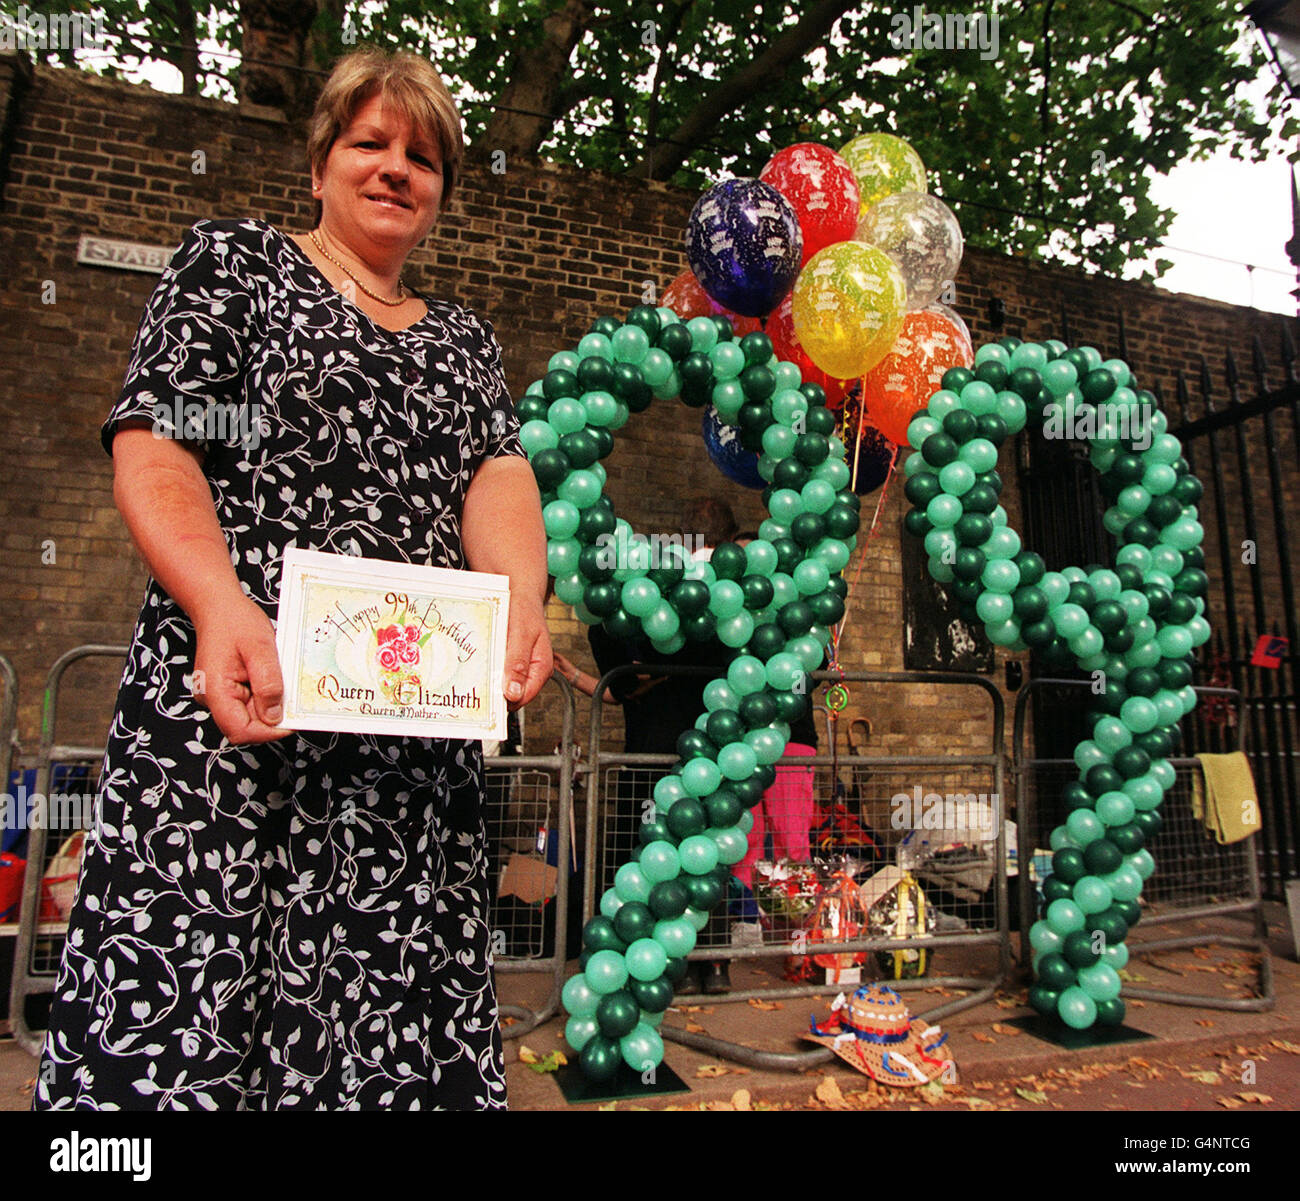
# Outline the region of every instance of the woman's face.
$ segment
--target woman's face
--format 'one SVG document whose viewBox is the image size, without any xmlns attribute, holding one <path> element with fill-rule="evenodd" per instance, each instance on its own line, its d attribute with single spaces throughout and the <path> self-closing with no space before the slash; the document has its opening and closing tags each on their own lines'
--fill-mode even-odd
<svg viewBox="0 0 1300 1201">
<path fill-rule="evenodd" d="M 328 225 L 329 231 L 358 253 L 378 251 L 404 256 L 427 236 L 438 216 L 443 184 L 441 156 L 437 145 L 426 133 L 413 129 L 402 115 L 384 107 L 378 95 L 365 103 L 331 146 L 322 174 L 313 180 L 313 193 L 322 203 L 322 224 Z"/>
</svg>

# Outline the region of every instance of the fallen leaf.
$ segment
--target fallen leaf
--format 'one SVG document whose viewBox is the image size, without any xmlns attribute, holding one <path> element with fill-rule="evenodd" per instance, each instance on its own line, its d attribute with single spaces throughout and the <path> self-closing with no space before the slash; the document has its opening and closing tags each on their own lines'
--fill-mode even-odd
<svg viewBox="0 0 1300 1201">
<path fill-rule="evenodd" d="M 1217 1098 L 1217 1103 L 1225 1108 L 1232 1109 L 1240 1108 L 1244 1103 L 1236 1098 L 1228 1097 Z"/>
<path fill-rule="evenodd" d="M 1217 1072 L 1201 1070 L 1203 1071 L 1180 1072 L 1180 1074 L 1184 1077 L 1206 1085 L 1212 1085 L 1221 1083 L 1221 1078 Z"/>
<path fill-rule="evenodd" d="M 1195 1024 L 1203 1027 L 1210 1028 L 1214 1027 L 1215 1023 L 1212 1019 L 1196 1019 Z"/>
<path fill-rule="evenodd" d="M 815 1091 L 816 1099 L 828 1105 L 843 1104 L 844 1099 L 838 1083 L 834 1077 L 824 1076 Z"/>
<path fill-rule="evenodd" d="M 750 998 L 747 1003 L 753 1008 L 765 1011 L 781 1010 L 783 1007 L 780 1002 L 769 1002 L 756 998 Z"/>
<path fill-rule="evenodd" d="M 991 1082 L 976 1082 L 973 1086 L 976 1090 L 985 1091 L 989 1091 L 994 1088 L 994 1084 Z"/>
<path fill-rule="evenodd" d="M 1020 1007 L 1020 1003 L 1015 997 L 996 997 L 995 1004 L 1000 1008 L 1007 1009 Z"/>
<path fill-rule="evenodd" d="M 716 1100 L 704 1102 L 704 1108 L 711 1111 L 734 1111 L 734 1107 L 730 1101 Z"/>
<path fill-rule="evenodd" d="M 1300 1045 L 1285 1040 L 1275 1039 L 1271 1041 L 1271 1045 L 1291 1054 L 1300 1055 Z"/>
<path fill-rule="evenodd" d="M 1269 1104 L 1274 1100 L 1271 1096 L 1257 1092 L 1241 1092 L 1236 1095 L 1244 1102 L 1262 1104 Z"/>
<path fill-rule="evenodd" d="M 500 1019 L 500 1024 L 503 1026 L 511 1026 L 517 1023 L 518 1019 L 508 1016 Z"/>
<path fill-rule="evenodd" d="M 697 1023 L 690 1021 L 688 1021 L 684 1027 L 687 1032 L 696 1033 L 706 1033 L 705 1028 Z"/>
<path fill-rule="evenodd" d="M 992 1027 L 993 1031 L 999 1034 L 1012 1037 L 1020 1035 L 1023 1032 L 1018 1028 L 999 1023 L 995 1023 Z"/>
<path fill-rule="evenodd" d="M 733 1093 L 731 1100 L 731 1104 L 736 1111 L 742 1111 L 746 1112 L 751 1111 L 751 1095 L 748 1090 L 740 1089 Z"/>
<path fill-rule="evenodd" d="M 972 1031 L 972 1037 L 977 1041 L 983 1043 L 995 1043 L 996 1039 L 991 1036 L 980 1031 Z"/>
<path fill-rule="evenodd" d="M 1016 1095 L 1035 1104 L 1042 1104 L 1046 1103 L 1048 1099 L 1045 1093 L 1039 1090 L 1035 1090 L 1026 1088 L 1015 1088 Z"/>
<path fill-rule="evenodd" d="M 1196 947 L 1192 949 L 1192 954 L 1198 958 L 1205 959 L 1210 958 L 1211 952 L 1208 948 L 1202 947 Z"/>
<path fill-rule="evenodd" d="M 539 1062 L 539 1057 L 532 1049 L 525 1045 L 521 1045 L 519 1049 L 519 1061 L 531 1065 Z"/>
<path fill-rule="evenodd" d="M 998 1107 L 992 1102 L 980 1097 L 969 1097 L 964 1099 L 964 1103 L 971 1109 L 981 1109 L 996 1110 Z"/>
<path fill-rule="evenodd" d="M 724 1065 L 716 1063 L 711 1063 L 700 1066 L 696 1071 L 696 1078 L 716 1078 L 727 1074 L 731 1070 Z"/>
<path fill-rule="evenodd" d="M 944 1085 L 939 1081 L 932 1081 L 922 1086 L 917 1090 L 919 1095 L 929 1104 L 936 1105 L 942 1102 L 945 1096 Z"/>
<path fill-rule="evenodd" d="M 535 1055 L 533 1061 L 527 1061 L 530 1069 L 540 1074 L 551 1073 L 557 1071 L 559 1067 L 565 1066 L 568 1062 L 562 1052 L 555 1050 L 550 1053 L 543 1059 L 537 1060 Z"/>
<path fill-rule="evenodd" d="M 615 1111 L 617 1108 L 617 1101 L 612 1101 L 598 1106 L 598 1111 Z"/>
</svg>

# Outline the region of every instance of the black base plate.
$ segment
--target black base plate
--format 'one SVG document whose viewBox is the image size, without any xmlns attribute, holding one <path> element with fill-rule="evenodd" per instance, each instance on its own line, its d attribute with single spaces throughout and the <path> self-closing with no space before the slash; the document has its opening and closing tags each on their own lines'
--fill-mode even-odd
<svg viewBox="0 0 1300 1201">
<path fill-rule="evenodd" d="M 1010 1020 L 1004 1023 L 1029 1033 L 1043 1041 L 1071 1050 L 1077 1050 L 1120 1043 L 1153 1040 L 1156 1036 L 1129 1026 L 1105 1027 L 1097 1025 L 1081 1030 L 1075 1029 L 1056 1019 L 1033 1015 Z"/>
<path fill-rule="evenodd" d="M 555 1079 L 566 1101 L 571 1104 L 580 1104 L 618 1100 L 635 1100 L 676 1093 L 691 1092 L 690 1088 L 673 1069 L 662 1063 L 654 1070 L 654 1083 L 643 1084 L 641 1074 L 634 1071 L 625 1064 L 621 1064 L 615 1077 L 609 1082 L 594 1082 L 584 1076 L 579 1065 L 575 1061 L 555 1071 Z"/>
</svg>

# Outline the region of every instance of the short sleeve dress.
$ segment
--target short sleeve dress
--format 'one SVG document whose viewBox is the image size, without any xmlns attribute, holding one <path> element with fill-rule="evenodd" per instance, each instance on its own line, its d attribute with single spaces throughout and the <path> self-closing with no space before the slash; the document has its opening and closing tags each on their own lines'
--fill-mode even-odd
<svg viewBox="0 0 1300 1201">
<path fill-rule="evenodd" d="M 265 745 L 232 747 L 190 693 L 195 629 L 179 606 L 151 579 L 122 677 L 34 1098 L 35 1109 L 502 1108 L 505 1084 L 490 952 L 479 743 L 305 732 Z M 275 619 L 282 551 L 291 546 L 453 568 L 466 566 L 460 535 L 461 504 L 476 469 L 488 457 L 523 454 L 491 327 L 460 306 L 426 297 L 428 315 L 400 333 L 383 330 L 328 283 L 295 243 L 262 221 L 201 221 L 188 233 L 149 302 L 137 334 L 124 388 L 102 431 L 107 450 L 119 426 L 137 420 L 200 443 L 217 513 L 243 590 Z"/>
</svg>

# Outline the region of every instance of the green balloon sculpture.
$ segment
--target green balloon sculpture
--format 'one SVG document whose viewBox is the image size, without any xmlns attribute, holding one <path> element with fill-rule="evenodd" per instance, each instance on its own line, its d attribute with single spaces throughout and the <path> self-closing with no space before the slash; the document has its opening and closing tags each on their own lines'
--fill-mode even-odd
<svg viewBox="0 0 1300 1201">
<path fill-rule="evenodd" d="M 657 1029 L 710 911 L 724 896 L 731 869 L 745 855 L 753 808 L 776 777 L 774 768 L 806 703 L 805 673 L 818 669 L 833 626 L 843 616 L 846 587 L 840 575 L 855 547 L 860 507 L 823 389 L 803 381 L 797 365 L 776 360 L 769 337 L 753 332 L 737 342 L 727 319 L 698 317 L 683 323 L 671 309 L 639 306 L 624 321 L 599 317 L 574 352 L 558 352 L 517 404 L 522 441 L 540 487 L 555 594 L 589 624 L 601 623 L 615 638 L 645 637 L 663 655 L 715 638 L 735 651 L 724 676 L 710 681 L 704 692 L 706 710 L 678 744 L 683 762 L 657 781 L 635 860 L 621 865 L 583 934 L 583 970 L 564 984 L 565 1035 L 588 1079 L 608 1082 L 624 1063 L 639 1074 L 661 1063 L 664 1045 Z M 603 459 L 614 447 L 613 432 L 656 400 L 679 398 L 693 408 L 712 402 L 723 420 L 738 426 L 743 446 L 760 454 L 759 471 L 770 483 L 767 519 L 747 547 L 725 542 L 700 563 L 681 545 L 656 546 L 617 517 L 604 489 Z"/>
<path fill-rule="evenodd" d="M 1029 994 L 1032 1008 L 1078 1029 L 1124 1022 L 1118 972 L 1129 960 L 1124 938 L 1140 916 L 1138 897 L 1155 864 L 1144 843 L 1160 829 L 1159 804 L 1175 778 L 1168 757 L 1178 744 L 1180 720 L 1194 708 L 1193 651 L 1211 636 L 1204 614 L 1207 585 L 1196 504 L 1203 492 L 1150 392 L 1140 392 L 1126 363 L 1103 359 L 1097 349 L 1006 339 L 979 348 L 973 369 L 953 368 L 908 429 L 906 530 L 924 540 L 931 576 L 951 587 L 967 620 L 982 622 L 990 642 L 1016 650 L 1036 649 L 1050 666 L 1094 672 L 1093 734 L 1074 750 L 1078 776 L 1064 790 L 1068 819 L 1052 832 L 1053 873 L 1044 883 L 1044 913 L 1030 931 L 1036 981 Z M 1044 435 L 1085 440 L 1108 503 L 1102 524 L 1119 542 L 1115 568 L 1046 570 L 1042 557 L 1024 549 L 998 501 L 1002 485 L 995 469 L 999 444 L 1031 423 L 1042 426 Z"/>
</svg>

